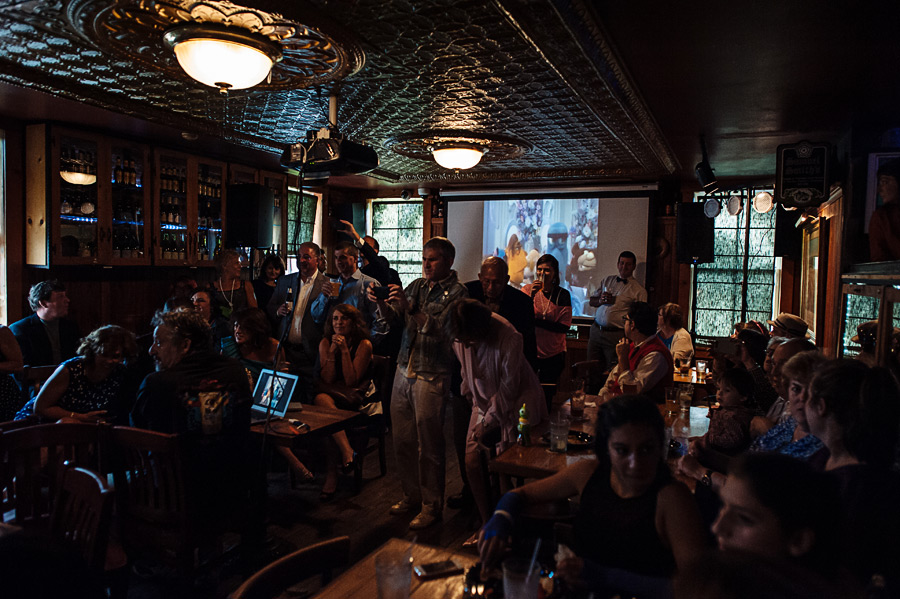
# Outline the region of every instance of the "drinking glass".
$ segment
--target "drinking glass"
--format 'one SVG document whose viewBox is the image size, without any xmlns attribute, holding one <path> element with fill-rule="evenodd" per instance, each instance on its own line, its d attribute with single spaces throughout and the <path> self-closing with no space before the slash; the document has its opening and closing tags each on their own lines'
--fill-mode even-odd
<svg viewBox="0 0 900 599">
<path fill-rule="evenodd" d="M 564 416 L 558 415 L 550 422 L 550 451 L 557 453 L 565 453 L 567 449 L 567 441 L 569 429 L 569 419 Z"/>
<path fill-rule="evenodd" d="M 665 389 L 665 398 L 667 415 L 675 415 L 678 405 L 679 389 L 675 387 L 669 387 Z"/>
<path fill-rule="evenodd" d="M 539 566 L 535 565 L 535 569 L 530 578 L 528 576 L 530 561 L 526 559 L 518 558 L 509 558 L 502 563 L 503 575 L 504 599 L 537 599 L 538 595 L 538 584 L 540 579 Z"/>
<path fill-rule="evenodd" d="M 676 365 L 680 374 L 683 375 L 688 375 L 690 370 L 691 358 L 676 358 Z"/>
<path fill-rule="evenodd" d="M 584 419 L 585 395 L 583 388 L 584 387 L 584 383 L 583 379 L 574 379 L 574 385 L 573 394 L 571 398 L 570 407 L 571 416 L 573 421 L 579 421 Z"/>
<path fill-rule="evenodd" d="M 338 297 L 340 293 L 341 281 L 338 279 L 331 279 L 331 297 Z"/>
<path fill-rule="evenodd" d="M 683 415 L 689 413 L 693 398 L 693 385 L 685 385 L 680 387 L 679 401 L 680 411 Z"/>
<path fill-rule="evenodd" d="M 696 366 L 698 379 L 702 379 L 705 378 L 707 369 L 707 361 L 703 360 L 696 360 Z"/>
<path fill-rule="evenodd" d="M 412 571 L 412 559 L 409 552 L 397 550 L 384 550 L 375 556 L 376 583 L 378 599 L 408 599 L 409 595 Z"/>
</svg>

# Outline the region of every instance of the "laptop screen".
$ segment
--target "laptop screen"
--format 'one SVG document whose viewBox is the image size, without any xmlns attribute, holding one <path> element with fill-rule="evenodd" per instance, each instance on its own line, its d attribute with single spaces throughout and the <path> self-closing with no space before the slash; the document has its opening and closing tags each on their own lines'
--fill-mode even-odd
<svg viewBox="0 0 900 599">
<path fill-rule="evenodd" d="M 264 416 L 269 408 L 273 418 L 280 418 L 284 416 L 288 409 L 294 391 L 298 383 L 298 376 L 283 372 L 277 372 L 270 369 L 262 369 L 253 393 L 253 402 L 252 409 L 254 413 Z"/>
</svg>

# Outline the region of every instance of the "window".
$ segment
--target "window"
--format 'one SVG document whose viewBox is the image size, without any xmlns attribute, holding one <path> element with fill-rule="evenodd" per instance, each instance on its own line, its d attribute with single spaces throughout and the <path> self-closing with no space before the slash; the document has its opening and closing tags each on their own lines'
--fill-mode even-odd
<svg viewBox="0 0 900 599">
<path fill-rule="evenodd" d="M 841 352 L 842 356 L 850 357 L 858 354 L 861 349 L 859 345 L 850 341 L 857 333 L 857 326 L 867 321 L 878 319 L 880 303 L 879 298 L 850 294 L 846 294 L 846 301 L 844 325 Z M 900 303 L 894 303 L 893 308 L 893 327 L 900 327 Z"/>
<path fill-rule="evenodd" d="M 288 232 L 287 255 L 287 272 L 293 272 L 297 270 L 296 256 L 301 243 L 309 241 L 316 241 L 316 225 L 319 199 L 315 194 L 303 193 L 298 189 L 289 186 L 288 193 Z"/>
<path fill-rule="evenodd" d="M 6 218 L 7 210 L 6 203 L 7 199 L 6 194 L 5 136 L 4 132 L 0 130 L 0 284 L 4 289 L 8 290 L 7 271 L 7 229 Z M 0 322 L 9 323 L 9 310 L 7 302 L 7 292 L 0 295 Z"/>
<path fill-rule="evenodd" d="M 376 200 L 371 203 L 371 234 L 379 243 L 380 249 L 379 254 L 387 259 L 393 268 L 397 270 L 404 287 L 422 275 L 423 221 L 423 205 L 422 201 Z"/>
<path fill-rule="evenodd" d="M 699 338 L 729 336 L 735 323 L 755 320 L 764 322 L 772 317 L 777 287 L 777 261 L 774 255 L 775 209 L 763 214 L 754 211 L 748 200 L 759 190 L 743 189 L 744 207 L 739 214 L 732 216 L 723 209 L 714 221 L 714 262 L 694 267 L 694 292 L 691 315 L 694 335 Z M 706 202 L 710 197 L 718 198 L 723 205 L 729 196 L 698 194 L 694 201 Z"/>
</svg>

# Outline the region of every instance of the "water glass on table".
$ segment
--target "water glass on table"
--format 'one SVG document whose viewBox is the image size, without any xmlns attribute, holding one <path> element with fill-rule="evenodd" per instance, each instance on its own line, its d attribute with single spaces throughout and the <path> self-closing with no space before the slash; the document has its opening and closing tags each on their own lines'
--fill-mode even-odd
<svg viewBox="0 0 900 599">
<path fill-rule="evenodd" d="M 696 360 L 697 380 L 702 380 L 705 378 L 707 370 L 707 360 Z"/>
<path fill-rule="evenodd" d="M 504 599 L 537 599 L 540 576 L 540 566 L 535 565 L 535 571 L 529 573 L 530 561 L 522 558 L 508 558 L 502 563 L 503 577 Z"/>
<path fill-rule="evenodd" d="M 679 401 L 680 411 L 682 414 L 686 414 L 690 412 L 690 408 L 693 400 L 693 385 L 682 385 L 679 389 Z"/>
<path fill-rule="evenodd" d="M 572 421 L 579 421 L 584 419 L 585 395 L 583 387 L 584 387 L 584 383 L 583 379 L 575 379 L 573 392 L 570 403 L 570 409 Z"/>
<path fill-rule="evenodd" d="M 550 421 L 550 451 L 557 453 L 565 453 L 567 450 L 567 441 L 569 430 L 569 419 L 562 415 L 558 415 Z"/>
<path fill-rule="evenodd" d="M 412 569 L 412 558 L 409 551 L 383 550 L 375 556 L 376 583 L 378 599 L 409 599 Z"/>
<path fill-rule="evenodd" d="M 665 389 L 665 399 L 667 415 L 675 415 L 678 407 L 679 389 L 676 387 L 669 387 Z"/>
</svg>

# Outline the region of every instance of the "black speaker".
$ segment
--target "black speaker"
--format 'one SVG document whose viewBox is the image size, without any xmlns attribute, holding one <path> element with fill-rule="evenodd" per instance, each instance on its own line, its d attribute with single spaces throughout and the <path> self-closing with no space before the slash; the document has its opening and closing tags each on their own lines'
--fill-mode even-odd
<svg viewBox="0 0 900 599">
<path fill-rule="evenodd" d="M 774 256 L 778 257 L 782 257 L 786 256 L 800 259 L 802 255 L 802 230 L 796 227 L 796 223 L 804 210 L 795 210 L 791 211 L 785 210 L 782 205 L 776 205 L 774 248 Z"/>
<path fill-rule="evenodd" d="M 714 262 L 714 222 L 703 213 L 704 203 L 678 203 L 676 217 L 676 262 L 684 264 L 696 264 Z"/>
<path fill-rule="evenodd" d="M 226 247 L 231 248 L 241 247 L 268 248 L 273 244 L 273 216 L 274 194 L 273 190 L 259 184 L 239 184 L 229 186 L 227 190 L 225 229 Z"/>
</svg>

